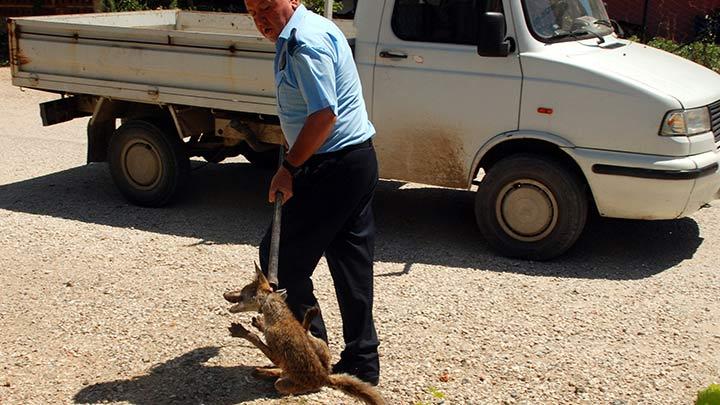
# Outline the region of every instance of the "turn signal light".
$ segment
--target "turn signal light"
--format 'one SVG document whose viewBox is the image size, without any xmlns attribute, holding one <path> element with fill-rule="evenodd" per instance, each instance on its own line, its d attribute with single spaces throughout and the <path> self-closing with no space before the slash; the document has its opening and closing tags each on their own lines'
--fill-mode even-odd
<svg viewBox="0 0 720 405">
<path fill-rule="evenodd" d="M 552 115 L 554 111 L 552 110 L 554 109 L 550 108 L 541 107 L 537 109 L 537 112 L 541 114 Z"/>
</svg>

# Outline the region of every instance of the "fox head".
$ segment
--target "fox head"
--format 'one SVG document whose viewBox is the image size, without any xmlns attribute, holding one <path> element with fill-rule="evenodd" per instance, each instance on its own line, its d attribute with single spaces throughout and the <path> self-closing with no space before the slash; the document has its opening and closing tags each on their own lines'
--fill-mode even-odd
<svg viewBox="0 0 720 405">
<path fill-rule="evenodd" d="M 259 312 L 262 305 L 273 290 L 266 277 L 255 263 L 256 277 L 252 282 L 241 289 L 224 293 L 223 295 L 226 300 L 235 304 L 228 310 L 232 313 L 245 312 Z"/>
</svg>

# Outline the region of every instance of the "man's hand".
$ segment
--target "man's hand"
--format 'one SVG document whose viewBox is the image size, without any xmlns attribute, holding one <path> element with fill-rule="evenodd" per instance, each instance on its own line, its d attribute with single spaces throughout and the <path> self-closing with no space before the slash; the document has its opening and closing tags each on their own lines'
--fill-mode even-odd
<svg viewBox="0 0 720 405">
<path fill-rule="evenodd" d="M 277 191 L 282 192 L 282 204 L 286 203 L 293 195 L 293 177 L 284 167 L 280 167 L 272 179 L 269 191 L 268 199 L 270 203 L 274 203 Z"/>
<path fill-rule="evenodd" d="M 299 167 L 311 157 L 322 145 L 326 141 L 332 130 L 336 121 L 336 117 L 332 109 L 328 107 L 309 115 L 293 146 L 288 152 L 285 158 L 292 166 Z M 268 199 L 271 203 L 275 203 L 275 195 L 278 190 L 283 194 L 283 204 L 293 197 L 293 178 L 289 171 L 281 166 L 273 177 L 269 191 Z"/>
</svg>

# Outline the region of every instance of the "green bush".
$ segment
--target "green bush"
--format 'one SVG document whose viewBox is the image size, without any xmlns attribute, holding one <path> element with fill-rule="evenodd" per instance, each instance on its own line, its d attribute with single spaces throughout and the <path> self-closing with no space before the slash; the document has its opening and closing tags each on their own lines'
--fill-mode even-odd
<svg viewBox="0 0 720 405">
<path fill-rule="evenodd" d="M 162 8 L 165 9 L 171 9 L 176 8 L 209 11 L 242 12 L 246 11 L 244 6 L 244 2 L 229 2 L 237 4 L 230 4 L 226 1 L 200 0 L 102 0 L 102 10 L 108 12 L 133 11 Z M 324 0 L 302 0 L 303 4 L 309 9 L 320 14 L 324 14 Z M 343 7 L 342 2 L 338 0 L 334 2 L 333 11 L 337 12 L 341 11 Z"/>
<path fill-rule="evenodd" d="M 302 3 L 310 10 L 321 15 L 324 15 L 324 10 L 325 0 L 303 0 Z M 333 12 L 337 12 L 341 11 L 343 7 L 341 1 L 335 1 L 333 5 Z"/>
<path fill-rule="evenodd" d="M 687 44 L 681 45 L 669 40 L 661 38 L 655 38 L 647 43 L 648 45 L 671 52 L 675 54 L 705 66 L 715 71 L 720 73 L 720 45 L 707 42 L 694 42 Z"/>
<path fill-rule="evenodd" d="M 700 41 L 684 44 L 679 44 L 671 40 L 657 37 L 647 42 L 647 45 L 675 54 L 707 67 L 719 73 L 720 73 L 720 45 L 716 44 L 712 42 Z M 631 37 L 630 40 L 639 42 L 638 37 Z"/>
<path fill-rule="evenodd" d="M 720 405 L 720 385 L 716 384 L 712 384 L 706 389 L 698 393 L 698 395 L 695 405 Z"/>
<path fill-rule="evenodd" d="M 245 12 L 246 10 L 243 1 L 237 1 L 229 2 L 225 0 L 102 0 L 102 10 L 106 12 L 135 11 L 141 10 L 164 9 L 173 9 L 177 8 L 190 10 L 211 11 L 238 12 Z"/>
<path fill-rule="evenodd" d="M 110 12 L 135 11 L 160 8 L 178 8 L 177 0 L 160 1 L 144 0 L 102 0 L 101 6 L 103 11 Z"/>
</svg>

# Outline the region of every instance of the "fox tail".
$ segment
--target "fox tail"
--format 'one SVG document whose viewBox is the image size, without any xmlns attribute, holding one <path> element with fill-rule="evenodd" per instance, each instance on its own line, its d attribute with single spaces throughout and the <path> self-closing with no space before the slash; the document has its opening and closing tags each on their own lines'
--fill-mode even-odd
<svg viewBox="0 0 720 405">
<path fill-rule="evenodd" d="M 364 382 L 353 376 L 345 374 L 333 374 L 328 377 L 328 385 L 333 388 L 339 389 L 345 393 L 358 399 L 369 405 L 386 405 L 384 400 L 373 386 Z"/>
</svg>

